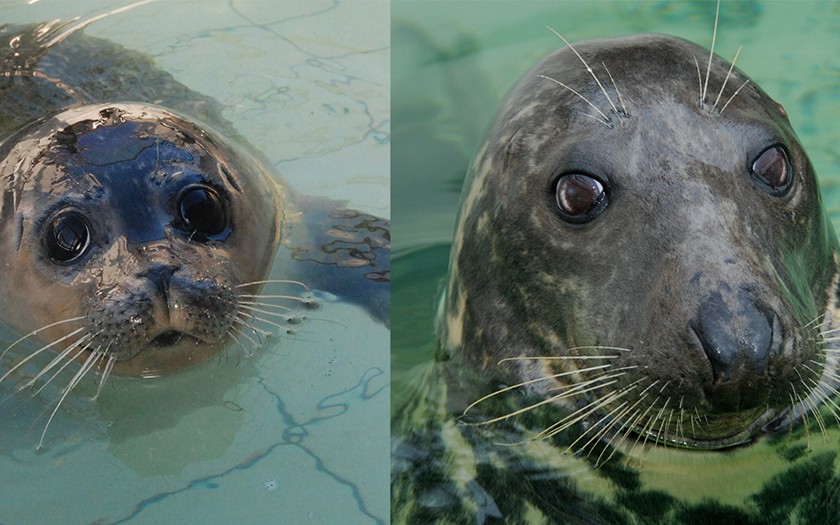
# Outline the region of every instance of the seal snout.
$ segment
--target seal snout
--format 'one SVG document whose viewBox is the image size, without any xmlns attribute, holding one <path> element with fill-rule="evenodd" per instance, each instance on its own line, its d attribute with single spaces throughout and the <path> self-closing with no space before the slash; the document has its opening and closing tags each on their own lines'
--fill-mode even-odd
<svg viewBox="0 0 840 525">
<path fill-rule="evenodd" d="M 782 337 L 780 324 L 776 315 L 768 312 L 768 308 L 756 302 L 748 292 L 742 290 L 726 299 L 720 292 L 714 292 L 701 303 L 697 317 L 691 324 L 691 329 L 710 364 L 713 372 L 713 380 L 705 391 L 715 411 L 732 412 L 754 408 L 767 402 L 769 391 L 769 378 L 768 369 L 771 356 L 781 347 Z"/>
</svg>

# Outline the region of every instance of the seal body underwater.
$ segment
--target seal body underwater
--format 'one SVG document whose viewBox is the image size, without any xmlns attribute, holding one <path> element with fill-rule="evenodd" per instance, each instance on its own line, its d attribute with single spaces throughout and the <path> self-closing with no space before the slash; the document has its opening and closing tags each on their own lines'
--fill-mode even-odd
<svg viewBox="0 0 840 525">
<path fill-rule="evenodd" d="M 425 420 L 417 414 L 430 412 L 427 399 L 414 403 L 415 421 L 404 420 L 406 439 L 395 446 L 393 508 L 395 522 L 497 523 L 836 523 L 840 517 L 837 465 L 838 431 L 827 422 L 837 419 L 837 311 L 838 243 L 820 199 L 816 175 L 782 107 L 731 65 L 691 42 L 663 35 L 638 35 L 565 46 L 536 65 L 509 93 L 467 176 L 451 254 L 449 276 L 439 315 L 439 373 L 428 386 L 446 405 L 435 410 L 462 417 L 462 422 Z"/>
<path fill-rule="evenodd" d="M 219 103 L 182 85 L 143 55 L 80 33 L 84 24 L 54 23 L 0 27 L 0 39 L 9 43 L 0 80 L 0 166 L 3 198 L 0 212 L 4 237 L 0 253 L 0 318 L 17 332 L 42 344 L 38 354 L 48 350 L 58 353 L 39 375 L 75 360 L 84 363 L 75 381 L 94 367 L 120 375 L 151 376 L 171 372 L 214 356 L 245 332 L 261 336 L 299 321 L 301 312 L 314 303 L 307 290 L 316 287 L 362 304 L 378 319 L 387 324 L 389 222 L 341 207 L 339 203 L 300 196 L 275 181 L 267 162 L 244 141 L 221 115 Z M 305 255 L 290 263 L 283 281 L 267 280 L 280 242 L 305 244 L 287 247 Z M 264 306 L 258 294 L 266 282 L 284 303 Z M 332 240 L 346 247 L 325 252 L 321 247 Z M 5 380 L 34 353 L 5 372 Z M 255 314 L 260 308 L 290 313 Z M 311 222 L 306 206 L 316 211 Z M 255 341 L 245 333 L 247 346 Z"/>
</svg>

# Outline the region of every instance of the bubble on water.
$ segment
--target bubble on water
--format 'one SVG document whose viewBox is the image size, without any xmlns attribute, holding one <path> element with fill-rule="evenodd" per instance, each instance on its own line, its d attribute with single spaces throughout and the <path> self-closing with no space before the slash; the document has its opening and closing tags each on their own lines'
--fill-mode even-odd
<svg viewBox="0 0 840 525">
<path fill-rule="evenodd" d="M 263 484 L 266 490 L 271 491 L 273 491 L 280 487 L 276 479 L 269 479 L 271 480 L 264 481 Z"/>
</svg>

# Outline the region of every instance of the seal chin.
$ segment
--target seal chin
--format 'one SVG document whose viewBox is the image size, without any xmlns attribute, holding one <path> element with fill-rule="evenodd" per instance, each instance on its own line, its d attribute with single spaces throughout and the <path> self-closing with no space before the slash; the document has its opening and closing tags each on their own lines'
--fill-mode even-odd
<svg viewBox="0 0 840 525">
<path fill-rule="evenodd" d="M 146 345 L 138 348 L 134 348 L 132 356 L 122 356 L 116 359 L 113 365 L 113 374 L 148 378 L 167 374 L 179 369 L 197 364 L 218 355 L 219 351 L 227 345 L 227 339 L 216 341 L 206 341 L 184 332 L 176 330 L 165 330 L 155 337 Z"/>
</svg>

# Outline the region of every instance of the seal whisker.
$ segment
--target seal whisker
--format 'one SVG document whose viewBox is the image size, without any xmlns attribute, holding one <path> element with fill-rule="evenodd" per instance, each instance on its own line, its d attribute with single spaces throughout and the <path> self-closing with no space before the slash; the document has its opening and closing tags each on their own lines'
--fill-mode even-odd
<svg viewBox="0 0 840 525">
<path fill-rule="evenodd" d="M 644 447 L 647 441 L 648 437 L 648 433 L 645 428 L 645 426 L 641 426 L 643 427 L 636 431 L 637 437 L 631 449 L 635 449 L 638 444 L 640 439 L 644 440 L 642 441 L 642 447 Z M 648 406 L 634 425 L 634 427 L 638 427 L 638 424 L 643 421 L 647 418 L 647 414 L 655 407 L 656 403 L 659 399 L 658 395 Z M 651 420 L 647 420 L 647 424 L 650 424 Z"/>
<path fill-rule="evenodd" d="M 476 423 L 476 425 L 487 425 L 509 419 L 520 414 L 527 412 L 547 404 L 586 393 L 606 387 L 617 382 L 617 379 L 609 382 L 590 386 L 593 383 L 597 383 L 602 382 L 614 376 L 601 376 L 601 377 L 577 384 L 573 386 L 566 391 L 556 395 L 551 396 L 538 402 L 516 410 L 504 415 Z"/>
<path fill-rule="evenodd" d="M 290 307 L 278 304 L 271 303 L 258 301 L 239 301 L 238 306 L 245 308 L 259 307 L 272 308 L 279 310 L 288 311 L 294 311 L 294 309 Z"/>
<path fill-rule="evenodd" d="M 588 428 L 579 436 L 566 448 L 565 453 L 574 451 L 576 444 L 594 429 L 599 428 L 601 429 L 593 435 L 589 439 L 580 450 L 585 450 L 596 440 L 601 436 L 605 429 L 598 424 L 611 418 L 612 414 L 624 407 L 628 403 L 625 401 L 605 415 L 600 417 L 597 422 Z M 601 408 L 606 406 L 620 399 L 635 388 L 635 386 L 643 379 L 639 379 L 616 392 L 613 392 L 604 398 L 597 400 L 589 405 L 591 407 L 583 417 L 584 418 L 588 417 Z"/>
<path fill-rule="evenodd" d="M 0 376 L 0 383 L 1 383 L 22 366 L 43 352 L 51 348 L 68 339 L 73 337 L 86 329 L 85 327 L 81 327 L 50 343 L 43 346 L 22 359 L 8 370 L 3 376 Z"/>
<path fill-rule="evenodd" d="M 44 44 L 43 45 L 48 48 L 53 46 L 70 36 L 72 34 L 97 21 L 119 13 L 127 11 L 143 5 L 156 2 L 161 0 L 140 0 L 140 1 L 130 4 L 84 20 L 58 34 Z M 77 16 L 74 21 L 79 19 Z"/>
<path fill-rule="evenodd" d="M 486 400 L 509 391 L 533 384 L 575 374 L 609 368 L 612 364 L 603 364 L 579 370 L 574 370 L 537 378 L 529 380 L 502 388 L 480 398 L 472 403 L 463 410 L 463 415 L 466 415 L 472 408 Z"/>
<path fill-rule="evenodd" d="M 720 0 L 717 0 L 717 3 L 715 17 L 715 21 L 713 29 L 712 41 L 707 66 L 705 81 L 701 95 L 701 103 L 705 103 L 708 84 L 710 75 L 711 65 L 713 58 L 719 20 Z"/>
<path fill-rule="evenodd" d="M 807 410 L 796 410 L 796 406 L 802 406 L 802 400 L 791 384 L 791 391 L 789 395 L 791 402 L 791 410 L 794 412 L 798 412 L 806 435 L 806 444 L 810 449 L 810 423 Z"/>
<path fill-rule="evenodd" d="M 49 427 L 54 417 L 68 395 L 72 390 L 90 370 L 99 358 L 99 357 L 95 352 L 90 354 L 81 367 L 76 373 L 65 388 L 61 396 L 50 415 L 43 431 L 37 447 L 38 451 L 42 448 L 45 437 Z"/>
<path fill-rule="evenodd" d="M 32 378 L 20 388 L 22 389 L 30 387 L 48 372 L 63 362 L 64 362 L 48 381 L 40 388 L 36 392 L 36 394 L 63 370 L 86 350 L 86 340 L 91 340 L 94 336 L 86 334 L 77 340 L 69 345 L 57 355 Z M 79 349 L 77 353 L 68 359 L 66 359 L 73 351 Z"/>
<path fill-rule="evenodd" d="M 568 351 L 589 350 L 612 350 L 624 352 L 632 352 L 632 349 L 628 348 L 612 346 L 589 345 L 587 346 L 577 346 L 569 348 Z M 586 356 L 579 356 L 580 359 Z M 573 358 L 573 355 L 568 357 Z"/>
<path fill-rule="evenodd" d="M 105 366 L 102 372 L 97 388 L 96 392 L 92 399 L 95 400 L 99 397 L 104 385 L 112 370 L 114 366 L 117 361 L 116 357 L 107 353 L 108 347 L 102 352 L 103 359 L 105 360 Z"/>
<path fill-rule="evenodd" d="M 622 112 L 625 116 L 629 115 L 620 92 L 614 79 L 610 71 L 604 62 L 602 62 L 602 65 L 607 72 L 608 75 L 622 107 Z"/>
<path fill-rule="evenodd" d="M 289 320 L 297 318 L 297 316 L 279 312 L 274 312 L 260 308 L 259 307 L 240 303 L 238 310 L 238 312 L 249 316 L 251 312 L 263 314 L 282 319 Z M 294 311 L 293 309 L 276 305 L 259 305 L 262 306 L 269 306 L 288 311 Z"/>
<path fill-rule="evenodd" d="M 239 346 L 246 358 L 250 358 L 254 355 L 253 351 L 245 348 L 245 347 L 239 339 L 238 335 L 244 335 L 241 330 L 235 329 L 232 326 L 227 333 L 234 342 Z M 254 342 L 248 338 L 251 343 L 255 349 L 259 347 Z"/>
<path fill-rule="evenodd" d="M 259 337 L 266 337 L 272 335 L 271 332 L 259 329 L 248 323 L 238 317 L 233 317 L 233 321 L 242 325 L 250 329 L 253 333 Z"/>
<path fill-rule="evenodd" d="M 719 113 L 722 114 L 723 112 L 729 104 L 741 90 L 746 85 L 750 82 L 749 78 L 742 83 L 739 87 L 730 97 L 721 109 Z"/>
<path fill-rule="evenodd" d="M 27 339 L 38 334 L 43 331 L 53 327 L 68 323 L 84 320 L 84 315 L 55 322 L 44 326 L 30 332 L 16 340 L 4 349 L 2 353 L 0 353 L 0 360 L 4 357 L 9 350 L 18 344 Z"/>
<path fill-rule="evenodd" d="M 669 396 L 663 405 L 659 410 L 655 417 L 651 419 L 648 426 L 644 430 L 645 435 L 653 437 L 655 443 L 659 443 L 660 441 L 661 432 L 654 435 L 653 428 L 657 421 L 661 419 L 664 421 L 663 415 L 668 406 L 671 398 Z"/>
<path fill-rule="evenodd" d="M 652 418 L 648 418 L 648 414 L 655 406 L 660 396 L 656 396 L 648 405 L 648 406 L 638 419 L 634 426 L 636 427 L 635 432 L 637 437 L 630 449 L 633 450 L 640 446 L 638 441 L 642 440 L 641 447 L 643 450 L 647 444 L 648 434 L 646 431 L 646 427 L 651 423 Z"/>
<path fill-rule="evenodd" d="M 729 69 L 725 78 L 721 86 L 720 90 L 714 103 L 712 109 L 716 109 L 717 105 L 721 98 L 722 94 L 729 79 L 739 55 L 743 47 L 744 46 L 740 46 L 737 51 L 731 63 Z"/>
<path fill-rule="evenodd" d="M 308 286 L 300 281 L 292 280 L 268 279 L 270 280 L 263 280 L 253 281 L 247 282 L 232 286 L 232 288 L 239 288 L 256 285 L 275 284 L 290 284 L 302 287 L 304 289 L 308 292 L 309 290 Z"/>
<path fill-rule="evenodd" d="M 632 446 L 628 447 L 628 439 L 630 435 L 637 426 L 643 414 L 641 410 L 637 409 L 624 425 L 624 431 L 617 443 L 610 454 L 606 459 L 604 463 L 610 462 L 619 448 L 624 448 L 628 453 L 632 451 Z M 644 400 L 646 396 L 641 396 L 631 407 L 631 409 L 637 407 Z M 630 458 L 628 454 L 627 461 L 629 462 Z"/>
<path fill-rule="evenodd" d="M 620 446 L 625 443 L 626 439 L 633 427 L 632 425 L 625 423 L 621 423 L 625 418 L 626 414 L 632 410 L 636 410 L 635 414 L 628 419 L 635 422 L 640 412 L 637 408 L 647 395 L 642 395 L 635 402 L 630 405 L 621 413 L 616 416 L 608 429 L 617 424 L 626 427 L 624 432 L 615 444 L 616 437 L 620 434 L 621 428 L 614 432 L 596 460 L 596 468 L 600 465 L 607 448 L 612 448 L 611 452 L 604 462 L 605 463 L 610 461 Z"/>
<path fill-rule="evenodd" d="M 258 316 L 251 314 L 241 313 L 248 316 L 255 321 L 265 323 L 280 329 L 287 332 L 288 328 L 280 324 L 271 320 L 262 318 Z M 274 334 L 268 333 L 266 335 L 272 335 Z"/>
<path fill-rule="evenodd" d="M 700 98 L 701 104 L 703 97 L 703 80 L 702 75 L 697 57 L 693 55 L 694 62 L 695 64 L 698 77 L 698 82 Z"/>
<path fill-rule="evenodd" d="M 595 119 L 600 122 L 609 126 L 611 125 L 609 117 L 598 108 L 590 100 L 580 93 L 574 89 L 560 81 L 548 76 L 544 75 L 537 75 L 542 78 L 553 82 L 557 84 L 566 89 L 583 100 L 603 117 L 603 120 Z"/>
<path fill-rule="evenodd" d="M 520 356 L 504 358 L 497 362 L 500 364 L 510 361 L 544 361 L 567 360 L 591 360 L 612 359 L 619 358 L 619 355 L 605 355 L 603 356 L 541 356 L 537 357 L 531 356 Z"/>
<path fill-rule="evenodd" d="M 666 429 L 669 428 L 671 418 L 673 414 L 673 409 L 668 409 L 668 418 L 661 418 L 661 423 L 658 431 L 656 436 L 659 443 L 660 443 L 664 446 L 668 446 L 668 441 L 666 438 Z M 665 405 L 667 406 L 671 399 L 669 396 L 666 400 Z"/>
<path fill-rule="evenodd" d="M 610 430 L 614 426 L 616 425 L 620 417 L 629 407 L 625 408 L 628 404 L 626 400 L 611 411 L 599 418 L 597 422 L 590 427 L 581 437 L 586 434 L 589 430 L 598 428 L 599 430 L 592 435 L 588 441 L 578 449 L 582 452 L 587 450 L 586 457 L 590 458 L 596 442 L 600 441 Z M 624 408 L 624 411 L 613 417 L 615 412 Z M 595 464 L 595 468 L 599 466 L 600 455 Z M 606 446 L 603 450 L 606 450 Z M 575 444 L 573 443 L 570 447 Z"/>
<path fill-rule="evenodd" d="M 238 297 L 243 298 L 250 298 L 273 299 L 281 299 L 303 303 L 310 303 L 312 298 L 286 295 L 265 295 L 243 294 L 238 294 Z"/>
<path fill-rule="evenodd" d="M 840 418 L 834 408 L 840 410 L 832 397 L 838 395 L 837 389 L 833 386 L 821 380 L 816 380 L 820 375 L 807 364 L 803 364 L 804 368 L 814 375 L 807 380 L 813 385 L 812 389 L 805 385 L 806 389 L 811 394 L 807 397 L 813 405 L 814 410 L 819 410 L 819 406 L 827 406 L 838 424 L 840 424 Z M 831 378 L 837 380 L 836 374 L 828 374 Z M 810 359 L 810 362 L 820 366 L 820 363 Z M 816 398 L 815 402 L 812 398 Z"/>
<path fill-rule="evenodd" d="M 635 366 L 627 366 L 629 367 L 624 367 L 613 370 L 601 372 L 599 375 L 594 376 L 587 381 L 571 384 L 564 384 L 546 389 L 550 392 L 566 389 L 570 389 L 567 393 L 572 389 L 587 385 L 595 382 L 599 382 L 608 379 L 619 378 L 625 375 L 626 371 L 638 368 Z M 621 372 L 619 373 L 613 373 L 615 372 Z"/>
<path fill-rule="evenodd" d="M 805 324 L 803 328 L 808 328 L 822 322 L 826 315 L 825 313 L 824 313 L 817 316 L 811 321 Z M 821 332 L 824 333 L 830 333 L 840 331 L 840 327 L 831 329 Z"/>
<path fill-rule="evenodd" d="M 584 66 L 586 70 L 594 80 L 606 98 L 614 113 L 619 114 L 617 109 L 610 96 L 593 70 L 586 61 L 571 44 L 566 38 L 550 27 L 546 27 L 564 42 L 578 58 Z M 606 121 L 609 121 L 608 117 Z"/>
<path fill-rule="evenodd" d="M 604 398 L 597 398 L 591 401 L 567 415 L 537 434 L 536 438 L 547 437 L 551 437 L 582 420 L 588 417 L 597 410 L 615 400 L 618 393 L 612 392 Z M 585 391 L 586 392 L 596 390 L 615 383 L 615 381 L 605 384 Z M 629 388 L 629 385 L 623 389 Z"/>
</svg>

